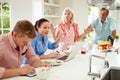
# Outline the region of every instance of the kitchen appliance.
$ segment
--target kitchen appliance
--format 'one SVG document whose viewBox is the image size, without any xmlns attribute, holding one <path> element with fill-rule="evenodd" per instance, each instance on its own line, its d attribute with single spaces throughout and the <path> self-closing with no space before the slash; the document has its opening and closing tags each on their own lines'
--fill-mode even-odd
<svg viewBox="0 0 120 80">
<path fill-rule="evenodd" d="M 88 0 L 87 3 L 88 1 L 88 5 L 93 6 L 102 6 L 100 5 L 104 6 L 108 6 L 114 3 L 115 0 Z"/>
</svg>

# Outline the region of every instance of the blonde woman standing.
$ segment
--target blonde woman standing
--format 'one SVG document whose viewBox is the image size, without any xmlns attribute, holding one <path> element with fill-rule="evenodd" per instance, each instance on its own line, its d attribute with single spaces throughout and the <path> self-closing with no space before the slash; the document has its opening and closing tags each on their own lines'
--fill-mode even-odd
<svg viewBox="0 0 120 80">
<path fill-rule="evenodd" d="M 60 40 L 59 46 L 57 50 L 59 52 L 64 52 L 64 51 L 69 49 L 71 45 L 72 45 L 76 42 L 80 40 L 85 34 L 79 35 L 78 28 L 78 24 L 74 22 L 74 16 L 73 11 L 69 8 L 65 8 L 63 12 L 62 18 L 62 22 L 58 23 L 57 26 L 57 30 L 55 31 L 59 32 L 59 30 L 62 34 L 62 36 Z"/>
</svg>

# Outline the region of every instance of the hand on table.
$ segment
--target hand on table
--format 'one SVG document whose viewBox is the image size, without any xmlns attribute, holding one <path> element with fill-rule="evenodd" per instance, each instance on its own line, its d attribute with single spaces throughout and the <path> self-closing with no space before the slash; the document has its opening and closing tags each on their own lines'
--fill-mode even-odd
<svg viewBox="0 0 120 80">
<path fill-rule="evenodd" d="M 29 73 L 34 73 L 35 72 L 35 68 L 29 65 L 25 65 L 27 66 L 24 66 L 20 68 L 21 74 L 21 75 L 25 75 Z"/>
</svg>

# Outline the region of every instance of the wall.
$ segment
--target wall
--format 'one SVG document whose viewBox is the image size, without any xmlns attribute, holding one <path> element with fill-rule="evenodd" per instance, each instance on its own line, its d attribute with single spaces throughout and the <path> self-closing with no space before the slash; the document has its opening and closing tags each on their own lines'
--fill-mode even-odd
<svg viewBox="0 0 120 80">
<path fill-rule="evenodd" d="M 73 0 L 73 7 L 75 14 L 75 20 L 78 24 L 79 26 L 79 33 L 82 33 L 84 31 L 84 27 L 85 29 L 88 25 L 88 9 L 87 0 Z"/>
<path fill-rule="evenodd" d="M 33 22 L 33 23 L 40 17 L 41 17 L 42 12 L 41 14 L 40 12 L 42 11 L 42 6 L 41 2 L 42 4 L 41 0 L 10 0 L 11 8 L 11 27 L 13 27 L 15 25 L 16 21 L 17 21 L 21 19 L 27 19 Z M 69 7 L 73 9 L 75 17 L 75 23 L 76 21 L 79 25 L 79 32 L 81 33 L 83 32 L 83 28 L 85 28 L 88 24 L 88 8 L 87 1 L 85 0 L 60 0 L 62 5 L 61 8 L 61 14 L 62 16 L 62 11 L 63 11 L 65 7 Z"/>
<path fill-rule="evenodd" d="M 41 6 L 43 6 L 42 2 L 43 4 L 42 0 L 32 0 L 32 22 L 35 23 L 36 21 L 37 20 L 41 18 L 43 13 L 45 13 L 43 11 L 43 7 Z"/>
<path fill-rule="evenodd" d="M 11 10 L 11 30 L 14 25 L 15 25 L 16 21 L 23 19 L 27 19 L 31 21 L 32 21 L 32 1 L 30 0 L 10 0 Z"/>
<path fill-rule="evenodd" d="M 61 1 L 61 4 L 62 6 L 61 6 L 61 11 L 63 11 L 65 7 L 66 8 L 66 7 L 69 7 L 73 9 L 73 0 L 60 0 Z M 62 13 L 62 12 L 61 13 Z"/>
</svg>

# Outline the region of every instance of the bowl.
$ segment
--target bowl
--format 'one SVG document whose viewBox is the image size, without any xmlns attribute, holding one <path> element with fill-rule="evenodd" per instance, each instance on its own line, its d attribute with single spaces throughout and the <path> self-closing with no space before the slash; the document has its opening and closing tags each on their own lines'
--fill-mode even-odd
<svg viewBox="0 0 120 80">
<path fill-rule="evenodd" d="M 50 67 L 40 67 L 40 73 L 39 71 L 40 80 L 47 80 L 48 79 L 50 75 L 51 69 Z"/>
</svg>

